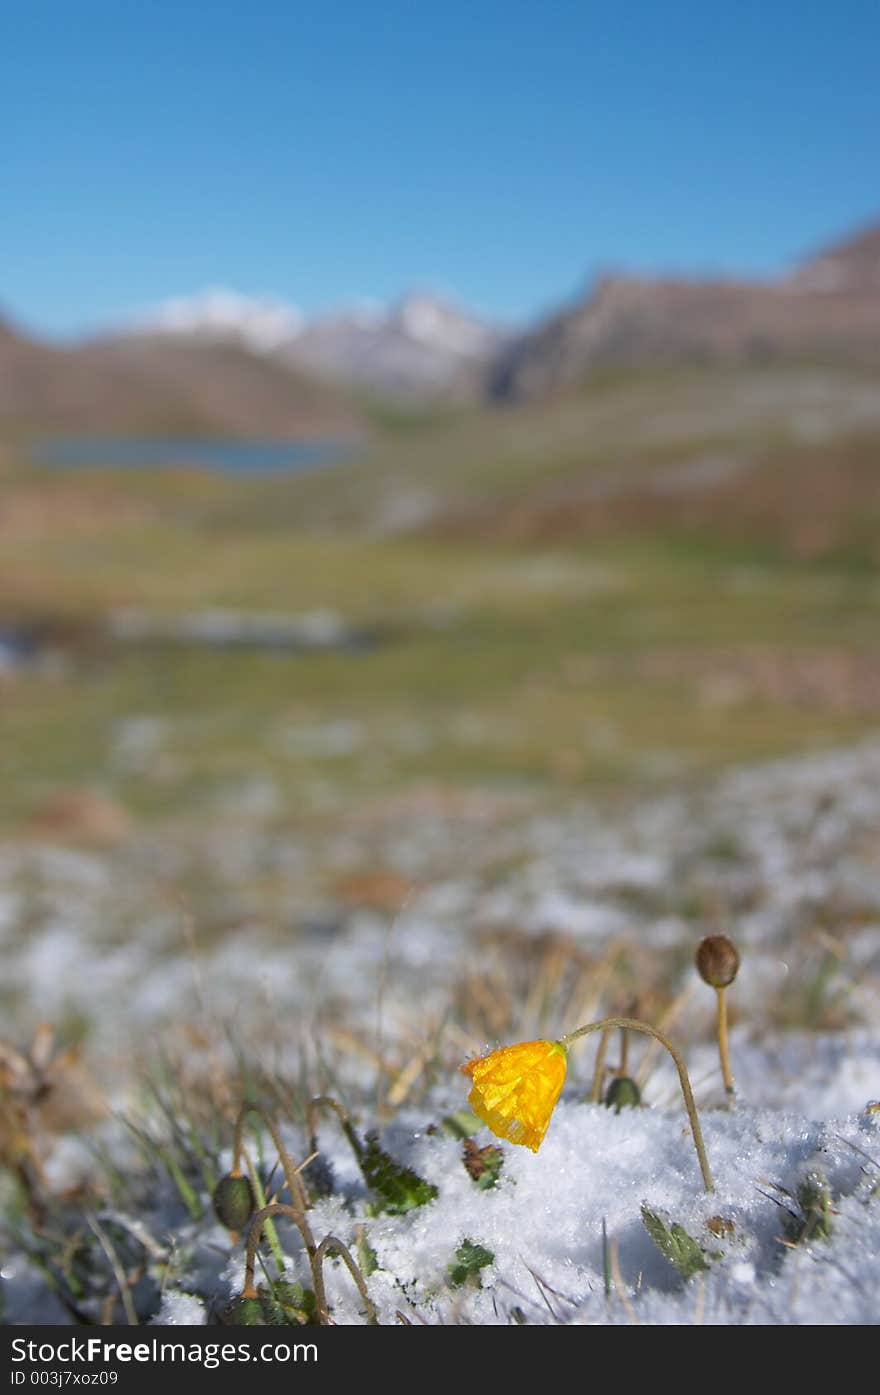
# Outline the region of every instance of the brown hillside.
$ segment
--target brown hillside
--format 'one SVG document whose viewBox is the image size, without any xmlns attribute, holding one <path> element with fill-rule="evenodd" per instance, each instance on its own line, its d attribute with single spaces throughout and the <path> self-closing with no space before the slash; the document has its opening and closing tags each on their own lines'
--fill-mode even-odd
<svg viewBox="0 0 880 1395">
<path fill-rule="evenodd" d="M 314 382 L 300 371 L 231 345 L 124 342 L 60 348 L 32 341 L 9 327 L 0 325 L 0 432 L 191 433 L 224 436 L 290 437 L 331 434 L 348 436 L 361 432 L 364 422 L 358 410 L 342 391 Z"/>
<path fill-rule="evenodd" d="M 588 298 L 567 307 L 509 345 L 497 359 L 490 376 L 490 391 L 499 399 L 531 399 L 582 381 L 598 366 L 677 360 L 748 362 L 779 358 L 880 360 L 880 227 L 871 229 L 804 264 L 794 275 L 767 283 L 727 280 L 659 279 L 613 276 L 601 280 Z"/>
</svg>

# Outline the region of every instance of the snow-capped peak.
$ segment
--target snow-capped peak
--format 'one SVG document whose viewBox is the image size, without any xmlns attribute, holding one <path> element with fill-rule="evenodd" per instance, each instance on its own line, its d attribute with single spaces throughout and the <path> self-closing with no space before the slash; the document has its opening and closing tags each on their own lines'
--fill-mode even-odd
<svg viewBox="0 0 880 1395">
<path fill-rule="evenodd" d="M 297 307 L 271 296 L 248 296 L 226 288 L 212 287 L 190 296 L 171 298 L 133 317 L 126 326 L 127 333 L 191 336 L 214 339 L 238 339 L 257 352 L 268 353 L 298 337 L 304 326 L 304 317 Z"/>
<path fill-rule="evenodd" d="M 394 316 L 405 333 L 415 340 L 450 353 L 467 357 L 481 357 L 494 337 L 494 331 L 451 302 L 432 294 L 414 293 L 400 301 Z"/>
<path fill-rule="evenodd" d="M 365 386 L 387 394 L 420 395 L 466 389 L 467 382 L 474 382 L 501 338 L 500 331 L 447 298 L 425 291 L 410 293 L 391 305 L 364 298 L 308 319 L 299 308 L 273 296 L 251 296 L 216 286 L 189 296 L 172 298 L 134 314 L 110 332 L 113 338 L 175 337 L 203 343 L 232 342 L 330 380 Z"/>
</svg>

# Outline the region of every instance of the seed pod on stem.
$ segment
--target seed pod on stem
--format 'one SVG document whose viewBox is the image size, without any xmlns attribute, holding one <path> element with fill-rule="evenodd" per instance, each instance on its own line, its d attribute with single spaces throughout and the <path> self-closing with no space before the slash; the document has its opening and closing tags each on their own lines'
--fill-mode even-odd
<svg viewBox="0 0 880 1395">
<path fill-rule="evenodd" d="M 735 1091 L 729 1056 L 726 990 L 735 980 L 740 964 L 739 952 L 729 938 L 723 935 L 712 935 L 703 939 L 697 949 L 695 959 L 697 969 L 704 981 L 717 992 L 717 1035 L 721 1068 L 725 1089 L 729 1099 L 733 1099 Z"/>
<path fill-rule="evenodd" d="M 606 1092 L 604 1103 L 609 1108 L 613 1107 L 616 1113 L 620 1113 L 621 1108 L 628 1107 L 638 1107 L 641 1102 L 640 1091 L 635 1081 L 627 1075 L 617 1075 L 611 1082 Z"/>
<path fill-rule="evenodd" d="M 703 980 L 709 985 L 717 989 L 727 988 L 736 978 L 740 963 L 740 956 L 735 946 L 727 936 L 718 934 L 705 937 L 696 950 L 696 966 Z"/>
<path fill-rule="evenodd" d="M 234 1232 L 244 1230 L 254 1210 L 255 1199 L 252 1185 L 248 1177 L 240 1173 L 227 1173 L 219 1179 L 213 1195 L 213 1204 L 216 1215 L 227 1229 Z"/>
</svg>

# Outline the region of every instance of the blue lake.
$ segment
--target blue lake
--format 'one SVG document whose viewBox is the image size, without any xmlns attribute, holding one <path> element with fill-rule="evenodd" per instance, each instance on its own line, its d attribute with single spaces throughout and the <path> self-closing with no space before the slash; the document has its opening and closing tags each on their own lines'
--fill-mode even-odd
<svg viewBox="0 0 880 1395">
<path fill-rule="evenodd" d="M 352 458 L 352 443 L 335 440 L 240 440 L 96 437 L 92 438 L 67 438 L 43 443 L 33 454 L 39 464 L 62 468 L 115 467 L 156 468 L 193 467 L 223 474 L 276 474 L 304 471 L 341 463 Z"/>
</svg>

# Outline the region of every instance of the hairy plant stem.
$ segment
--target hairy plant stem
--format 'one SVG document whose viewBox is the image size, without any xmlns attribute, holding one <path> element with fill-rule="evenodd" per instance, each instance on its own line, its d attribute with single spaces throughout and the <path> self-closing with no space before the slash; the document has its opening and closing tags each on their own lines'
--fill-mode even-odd
<svg viewBox="0 0 880 1395">
<path fill-rule="evenodd" d="M 257 1210 L 263 1209 L 267 1204 L 267 1198 L 260 1177 L 258 1168 L 251 1158 L 247 1148 L 243 1146 L 242 1151 L 247 1167 L 247 1174 L 251 1182 Z M 284 1272 L 286 1262 L 274 1224 L 270 1219 L 265 1222 L 264 1230 L 278 1268 L 279 1274 Z"/>
<path fill-rule="evenodd" d="M 593 1032 L 616 1028 L 641 1032 L 656 1039 L 670 1054 L 677 1068 L 685 1106 L 688 1116 L 705 1188 L 708 1193 L 714 1190 L 714 1184 L 706 1153 L 698 1116 L 686 1067 L 680 1054 L 667 1037 L 653 1027 L 634 1019 L 619 1017 L 611 1017 L 582 1027 L 560 1039 L 562 1044 L 566 1047 L 579 1038 Z"/>
<path fill-rule="evenodd" d="M 364 1152 L 363 1145 L 345 1109 L 334 1097 L 326 1095 L 312 1097 L 308 1105 L 307 1116 L 310 1139 L 310 1147 L 313 1153 L 319 1152 L 317 1137 L 318 1120 L 321 1111 L 329 1109 L 336 1114 L 343 1132 L 359 1166 L 363 1168 Z"/>
<path fill-rule="evenodd" d="M 241 1169 L 244 1126 L 249 1115 L 254 1114 L 261 1119 L 271 1136 L 284 1172 L 293 1205 L 301 1209 L 305 1213 L 308 1203 L 303 1186 L 297 1170 L 284 1143 L 274 1119 L 262 1106 L 250 1104 L 242 1107 L 236 1119 L 234 1137 L 232 1175 L 236 1175 Z"/>
<path fill-rule="evenodd" d="M 312 1275 L 316 1306 L 320 1323 L 326 1326 L 327 1316 L 326 1296 L 324 1287 L 322 1262 L 318 1257 L 318 1248 L 305 1215 L 297 1206 L 276 1202 L 264 1207 L 254 1214 L 249 1227 L 246 1248 L 245 1282 L 241 1294 L 242 1298 L 254 1298 L 258 1296 L 254 1281 L 254 1272 L 258 1248 L 264 1225 L 274 1215 L 286 1215 L 292 1219 L 300 1231 L 308 1256 Z"/>
<path fill-rule="evenodd" d="M 262 1229 L 262 1222 L 275 1214 L 288 1214 L 293 1218 L 302 1237 L 313 1278 L 313 1284 L 320 1321 L 324 1321 L 326 1310 L 321 1262 L 317 1259 L 318 1248 L 306 1214 L 307 1200 L 298 1171 L 285 1145 L 275 1121 L 269 1113 L 260 1106 L 250 1105 L 243 1107 L 236 1120 L 233 1160 L 233 1167 L 239 1167 L 243 1145 L 243 1128 L 248 1115 L 253 1112 L 260 1117 L 270 1134 L 282 1165 L 291 1199 L 290 1206 L 279 1203 L 263 1207 L 255 1216 L 248 1234 L 249 1267 L 246 1271 L 246 1286 L 243 1296 L 254 1296 L 246 1290 L 249 1283 L 253 1287 L 253 1259 Z M 255 1222 L 260 1218 L 260 1224 L 255 1231 Z"/>
<path fill-rule="evenodd" d="M 718 1005 L 717 1031 L 721 1069 L 728 1100 L 735 1096 L 735 1086 L 730 1064 L 728 1041 L 728 1024 L 726 987 L 716 988 Z"/>
<path fill-rule="evenodd" d="M 617 1073 L 621 1076 L 626 1076 L 628 1068 L 628 1059 L 629 1037 L 626 1029 L 622 1028 L 620 1034 L 620 1062 Z"/>
<path fill-rule="evenodd" d="M 369 1326 L 378 1324 L 377 1312 L 369 1294 L 363 1273 L 346 1245 L 337 1236 L 329 1235 L 309 1254 L 318 1320 L 321 1325 L 328 1325 L 329 1317 L 323 1273 L 323 1263 L 328 1255 L 335 1253 L 343 1260 L 362 1298 Z M 245 1278 L 241 1298 L 255 1298 L 259 1296 L 254 1280 L 254 1275 L 260 1239 L 264 1227 L 274 1215 L 288 1215 L 300 1229 L 308 1249 L 309 1244 L 302 1226 L 303 1217 L 296 1207 L 283 1203 L 273 1203 L 259 1210 L 252 1219 L 247 1237 Z"/>
<path fill-rule="evenodd" d="M 364 1276 L 360 1267 L 345 1244 L 335 1236 L 329 1235 L 323 1239 L 318 1247 L 316 1262 L 319 1266 L 323 1266 L 323 1260 L 329 1254 L 335 1252 L 345 1263 L 363 1300 L 369 1325 L 378 1325 L 378 1315 L 369 1294 Z"/>
</svg>

